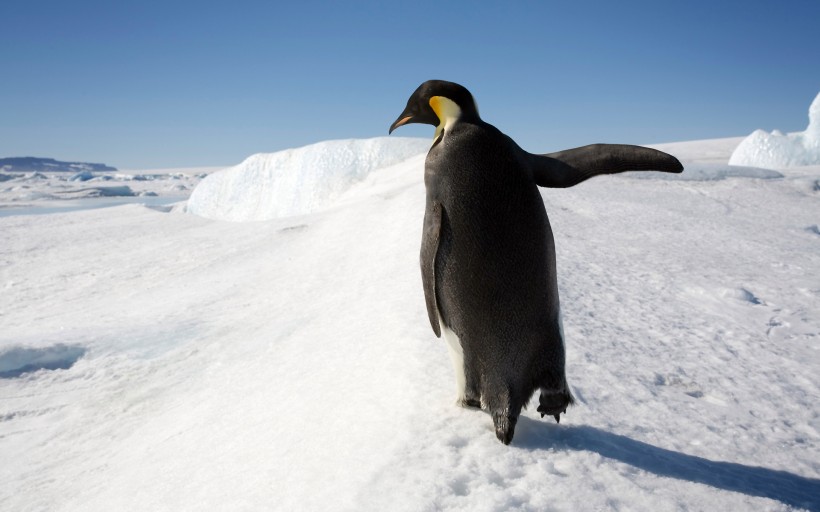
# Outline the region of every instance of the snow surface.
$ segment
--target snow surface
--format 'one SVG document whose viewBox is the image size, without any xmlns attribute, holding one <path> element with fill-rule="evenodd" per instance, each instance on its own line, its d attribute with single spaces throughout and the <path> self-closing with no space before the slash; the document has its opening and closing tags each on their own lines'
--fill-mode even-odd
<svg viewBox="0 0 820 512">
<path fill-rule="evenodd" d="M 265 220 L 314 212 L 324 209 L 350 187 L 381 167 L 389 166 L 425 152 L 429 149 L 430 143 L 427 139 L 378 137 L 370 139 L 352 139 L 320 142 L 303 147 L 265 154 L 256 154 L 234 167 L 210 175 L 194 190 L 188 202 L 188 212 L 208 218 L 233 221 Z"/>
<path fill-rule="evenodd" d="M 805 131 L 787 134 L 782 133 L 776 130 L 770 133 L 760 129 L 756 130 L 741 142 L 730 157 L 729 164 L 774 168 L 813 165 L 820 165 L 820 92 L 809 107 L 809 125 Z"/>
<path fill-rule="evenodd" d="M 374 163 L 372 172 L 317 212 L 259 222 L 219 222 L 173 210 L 166 214 L 138 205 L 57 214 L 0 216 L 0 511 L 181 510 L 634 510 L 820 510 L 820 205 L 820 166 L 781 171 L 781 178 L 727 177 L 717 180 L 671 181 L 607 175 L 569 189 L 542 190 L 555 234 L 570 383 L 578 402 L 558 424 L 540 419 L 532 407 L 521 416 L 511 447 L 497 442 L 488 414 L 454 406 L 453 375 L 444 342 L 432 335 L 425 309 L 417 261 L 424 205 L 423 154 L 390 166 Z M 662 145 L 696 163 L 701 145 L 705 164 L 725 165 L 732 147 L 726 142 Z"/>
</svg>

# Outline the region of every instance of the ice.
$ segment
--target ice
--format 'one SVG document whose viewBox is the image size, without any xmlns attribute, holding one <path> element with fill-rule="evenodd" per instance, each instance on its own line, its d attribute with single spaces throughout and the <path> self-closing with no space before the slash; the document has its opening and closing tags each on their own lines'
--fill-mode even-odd
<svg viewBox="0 0 820 512">
<path fill-rule="evenodd" d="M 654 171 L 627 172 L 624 176 L 637 179 L 651 179 L 671 181 L 716 181 L 731 178 L 744 178 L 771 179 L 782 178 L 783 174 L 773 170 L 756 167 L 732 165 L 724 163 L 694 162 L 683 160 L 684 170 L 679 174 L 666 173 Z"/>
<path fill-rule="evenodd" d="M 69 178 L 69 181 L 88 181 L 94 179 L 96 176 L 91 172 L 86 170 L 77 173 L 73 175 Z"/>
<path fill-rule="evenodd" d="M 0 347 L 0 378 L 11 378 L 18 377 L 26 373 L 44 369 L 52 370 L 69 368 L 86 353 L 82 346 L 72 346 L 61 344 L 56 344 L 50 346 L 35 348 L 20 346 Z"/>
<path fill-rule="evenodd" d="M 32 211 L 39 209 L 44 212 L 56 209 L 74 208 L 72 202 L 95 198 L 129 198 L 156 197 L 160 201 L 175 202 L 187 199 L 192 189 L 210 172 L 215 172 L 224 168 L 197 168 L 140 170 L 125 172 L 92 172 L 85 170 L 73 174 L 62 172 L 4 173 L 0 175 L 0 216 Z"/>
<path fill-rule="evenodd" d="M 729 165 L 742 165 L 769 168 L 777 168 L 816 165 L 820 165 L 820 92 L 809 107 L 809 124 L 805 131 L 787 134 L 774 130 L 772 134 L 760 129 L 755 131 L 740 143 L 733 153 L 729 161 Z"/>
<path fill-rule="evenodd" d="M 56 195 L 65 199 L 72 199 L 98 197 L 129 197 L 135 195 L 134 191 L 128 186 L 123 185 L 119 186 L 110 186 L 88 187 L 55 192 Z"/>
<path fill-rule="evenodd" d="M 253 155 L 235 167 L 210 175 L 199 184 L 188 201 L 188 212 L 211 219 L 237 221 L 266 220 L 315 212 L 328 207 L 346 190 L 375 170 L 392 165 L 424 152 L 429 148 L 430 143 L 427 139 L 381 137 L 361 140 L 356 139 L 327 141 L 274 153 Z"/>
</svg>

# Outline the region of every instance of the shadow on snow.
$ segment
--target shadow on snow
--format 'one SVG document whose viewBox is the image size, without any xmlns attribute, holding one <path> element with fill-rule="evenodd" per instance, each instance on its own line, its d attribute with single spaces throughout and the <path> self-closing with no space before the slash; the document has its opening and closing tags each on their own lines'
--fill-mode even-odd
<svg viewBox="0 0 820 512">
<path fill-rule="evenodd" d="M 787 472 L 729 462 L 711 460 L 658 447 L 620 435 L 587 426 L 573 426 L 545 429 L 543 424 L 521 415 L 513 444 L 524 449 L 583 450 L 597 453 L 604 457 L 622 462 L 656 475 L 699 483 L 725 490 L 776 500 L 788 505 L 813 510 L 820 510 L 820 480 L 803 477 Z"/>
</svg>

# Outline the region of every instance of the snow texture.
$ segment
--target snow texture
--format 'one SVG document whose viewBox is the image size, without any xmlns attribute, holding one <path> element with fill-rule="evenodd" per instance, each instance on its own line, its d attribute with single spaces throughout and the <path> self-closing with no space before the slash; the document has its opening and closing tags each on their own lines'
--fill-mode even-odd
<svg viewBox="0 0 820 512">
<path fill-rule="evenodd" d="M 781 170 L 781 178 L 728 177 L 703 181 L 640 180 L 619 176 L 599 177 L 572 188 L 541 190 L 555 235 L 569 380 L 578 402 L 557 426 L 530 409 L 522 414 L 511 446 L 499 444 L 487 413 L 454 406 L 454 377 L 444 341 L 435 338 L 427 320 L 417 261 L 424 207 L 423 154 L 402 161 L 410 150 L 392 156 L 395 166 L 362 154 L 372 172 L 314 213 L 259 222 L 217 222 L 173 209 L 154 210 L 137 204 L 46 215 L 0 216 L 0 511 L 218 510 L 391 511 L 623 510 L 638 511 L 729 510 L 758 511 L 820 510 L 820 234 L 820 166 Z M 735 144 L 726 140 L 661 145 L 690 162 L 725 165 Z M 320 155 L 299 157 L 325 162 L 329 145 L 317 145 Z M 50 180 L 28 181 L 33 191 Z"/>
<path fill-rule="evenodd" d="M 210 175 L 197 186 L 188 202 L 188 212 L 212 219 L 236 221 L 263 220 L 299 215 L 319 211 L 327 207 L 345 191 L 378 168 L 389 166 L 426 151 L 431 144 L 427 139 L 381 137 L 362 140 L 355 139 L 327 141 L 274 153 L 253 155 L 235 167 Z"/>
<path fill-rule="evenodd" d="M 814 165 L 820 165 L 820 92 L 809 107 L 809 125 L 805 131 L 787 134 L 782 133 L 776 130 L 771 133 L 758 129 L 741 142 L 731 156 L 728 164 L 775 168 Z"/>
</svg>

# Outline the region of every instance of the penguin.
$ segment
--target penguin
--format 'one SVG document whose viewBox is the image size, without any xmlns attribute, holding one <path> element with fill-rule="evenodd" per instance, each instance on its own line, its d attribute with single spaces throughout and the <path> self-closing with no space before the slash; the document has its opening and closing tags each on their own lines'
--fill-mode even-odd
<svg viewBox="0 0 820 512">
<path fill-rule="evenodd" d="M 650 170 L 678 173 L 684 169 L 675 157 L 657 150 L 633 145 L 595 144 L 542 155 L 525 152 L 512 139 L 481 119 L 473 96 L 464 86 L 439 79 L 423 82 L 410 97 L 403 112 L 389 128 L 389 134 L 402 125 L 420 123 L 435 126 L 434 140 L 426 158 L 424 174 L 426 201 L 420 256 L 422 282 L 428 317 L 435 336 L 446 340 L 456 375 L 458 405 L 483 409 L 491 415 L 497 438 L 506 445 L 512 441 L 518 417 L 536 391 L 540 391 L 538 413 L 559 418 L 574 401 L 565 374 L 565 344 L 557 282 L 555 245 L 545 206 L 538 187 L 567 188 L 599 175 L 635 170 Z"/>
</svg>

